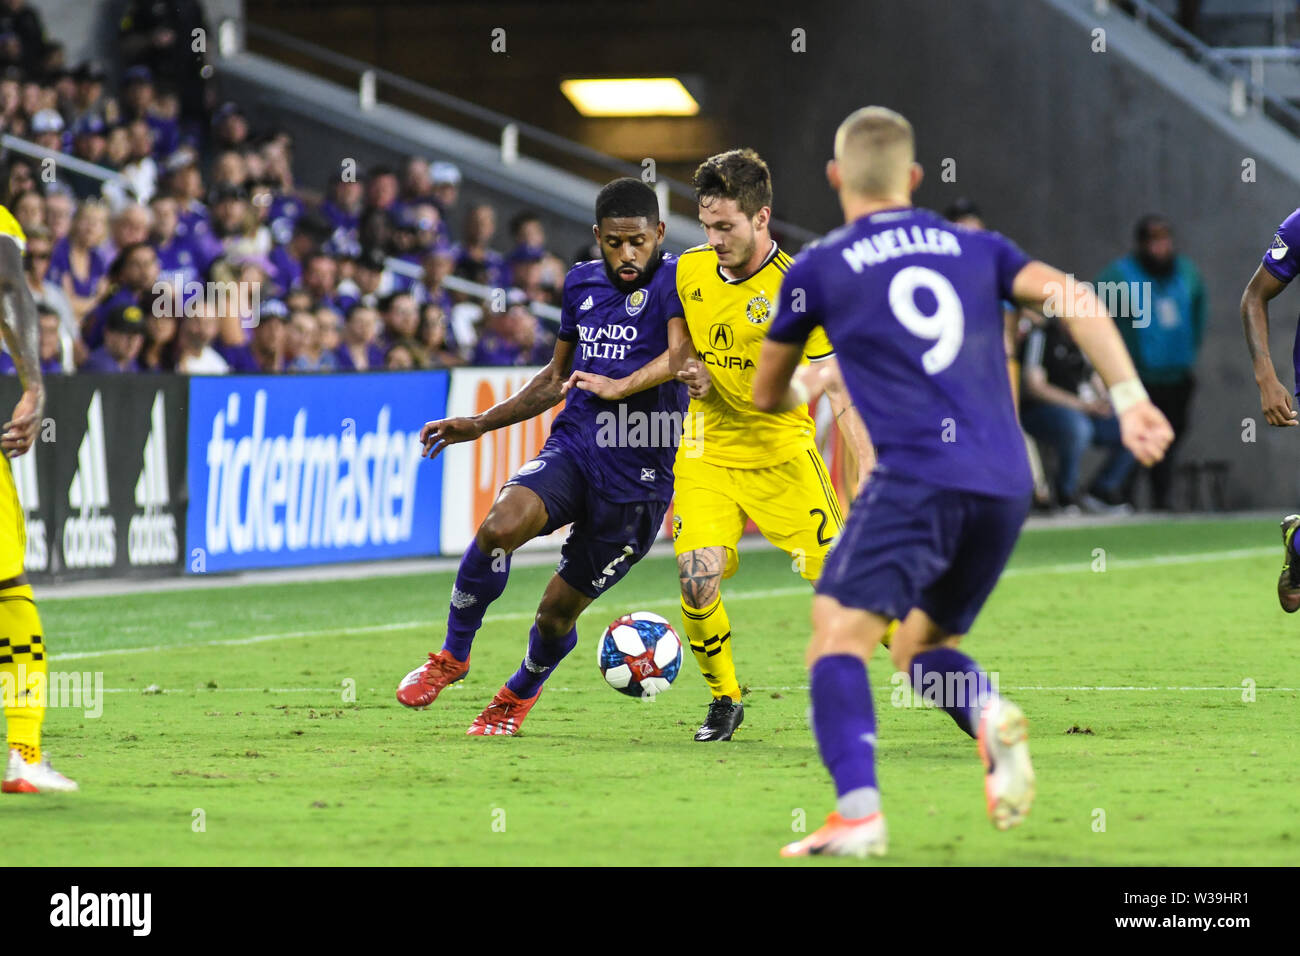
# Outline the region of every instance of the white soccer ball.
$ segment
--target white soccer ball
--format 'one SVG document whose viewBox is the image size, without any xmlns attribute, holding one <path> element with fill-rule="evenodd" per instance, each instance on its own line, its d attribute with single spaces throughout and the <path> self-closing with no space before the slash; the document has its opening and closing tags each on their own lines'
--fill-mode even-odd
<svg viewBox="0 0 1300 956">
<path fill-rule="evenodd" d="M 681 641 L 670 623 L 659 615 L 642 611 L 626 615 L 612 622 L 605 630 L 598 645 L 598 666 L 606 682 L 621 693 L 640 698 L 651 698 L 670 687 L 680 671 L 683 655 Z"/>
</svg>

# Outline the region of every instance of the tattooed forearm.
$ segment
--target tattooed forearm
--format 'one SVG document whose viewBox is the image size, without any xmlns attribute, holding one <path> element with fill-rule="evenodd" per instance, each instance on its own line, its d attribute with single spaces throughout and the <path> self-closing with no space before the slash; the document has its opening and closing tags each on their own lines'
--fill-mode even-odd
<svg viewBox="0 0 1300 956">
<path fill-rule="evenodd" d="M 715 600 L 718 594 L 725 562 L 725 549 L 721 547 L 710 547 L 687 552 L 678 556 L 679 575 L 682 597 L 691 608 L 704 608 Z"/>
</svg>

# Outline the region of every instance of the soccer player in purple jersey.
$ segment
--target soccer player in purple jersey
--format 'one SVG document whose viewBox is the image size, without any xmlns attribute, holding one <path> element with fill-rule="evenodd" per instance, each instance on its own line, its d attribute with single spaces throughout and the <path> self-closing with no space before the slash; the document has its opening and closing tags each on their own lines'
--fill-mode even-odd
<svg viewBox="0 0 1300 956">
<path fill-rule="evenodd" d="M 1057 312 L 1108 385 L 1125 444 L 1144 465 L 1159 460 L 1173 436 L 1166 419 L 1146 397 L 1118 331 L 1089 287 L 1061 302 L 1067 276 L 1030 258 L 998 233 L 967 230 L 910 204 L 921 177 L 910 123 L 894 111 L 870 106 L 849 115 L 837 132 L 828 179 L 839 195 L 847 224 L 806 249 L 789 269 L 754 379 L 754 403 L 762 410 L 778 410 L 803 400 L 791 379 L 808 333 L 821 324 L 840 358 L 841 374 L 877 448 L 878 465 L 857 499 L 816 584 L 809 651 L 813 731 L 838 793 L 837 808 L 819 830 L 782 850 L 782 855 L 884 855 L 888 843 L 874 768 L 875 728 L 866 664 L 892 618 L 902 619 L 890 645 L 892 659 L 924 699 L 941 707 L 980 745 L 989 813 L 1000 830 L 1022 822 L 1035 793 L 1023 714 L 957 646 L 997 582 L 1029 508 L 1032 480 L 1005 369 L 1002 300 Z"/>
<path fill-rule="evenodd" d="M 1300 422 L 1292 392 L 1283 385 L 1276 372 L 1269 348 L 1269 320 L 1268 303 L 1282 292 L 1300 271 L 1300 208 L 1282 222 L 1242 295 L 1241 312 L 1245 335 L 1260 395 L 1261 408 L 1269 425 L 1280 427 L 1294 427 Z M 1284 545 L 1284 562 L 1277 584 L 1278 599 L 1283 610 L 1290 614 L 1300 609 L 1300 563 L 1297 559 L 1296 529 L 1300 527 L 1300 514 L 1290 514 L 1282 519 L 1281 528 Z M 1298 326 L 1293 351 L 1296 386 L 1300 390 L 1300 327 Z"/>
<path fill-rule="evenodd" d="M 403 705 L 423 709 L 468 672 L 471 646 L 488 606 L 505 590 L 512 552 L 530 539 L 572 523 L 558 566 L 542 597 L 522 664 L 468 729 L 470 735 L 513 735 L 538 699 L 545 679 L 577 643 L 576 620 L 592 601 L 622 579 L 656 539 L 673 493 L 673 467 L 687 395 L 706 392 L 709 378 L 698 363 L 674 376 L 668 365 L 668 320 L 683 315 L 675 284 L 676 258 L 659 249 L 665 232 L 654 191 L 639 180 L 625 177 L 605 185 L 596 199 L 594 232 L 604 258 L 577 264 L 565 276 L 560 325 L 552 361 L 514 395 L 478 416 L 429 421 L 420 433 L 427 457 L 435 457 L 443 448 L 534 417 L 569 396 L 540 453 L 505 484 L 462 559 L 452 592 L 444 647 L 402 680 L 395 695 Z"/>
</svg>

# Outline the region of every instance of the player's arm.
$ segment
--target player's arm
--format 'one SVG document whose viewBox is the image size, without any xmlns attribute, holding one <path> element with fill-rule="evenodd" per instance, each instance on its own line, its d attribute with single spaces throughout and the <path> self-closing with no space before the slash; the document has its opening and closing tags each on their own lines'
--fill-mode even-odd
<svg viewBox="0 0 1300 956">
<path fill-rule="evenodd" d="M 1269 322 L 1268 303 L 1285 289 L 1287 284 L 1271 274 L 1261 265 L 1256 270 L 1243 293 L 1241 300 L 1241 314 L 1245 336 L 1260 394 L 1261 407 L 1269 424 L 1276 426 L 1294 426 L 1299 424 L 1290 392 L 1279 379 L 1269 350 Z"/>
<path fill-rule="evenodd" d="M 796 380 L 794 376 L 804 353 L 804 343 L 790 343 L 775 341 L 769 337 L 763 341 L 753 383 L 753 401 L 759 411 L 775 413 L 787 411 L 807 402 L 811 396 L 811 391 L 801 377 Z"/>
<path fill-rule="evenodd" d="M 865 483 L 876 463 L 875 451 L 868 430 L 850 398 L 842 377 L 837 359 L 833 356 L 812 362 L 802 374 L 805 378 L 809 372 L 815 376 L 829 403 L 838 429 L 851 448 L 858 466 L 858 487 Z M 810 386 L 810 394 L 814 393 Z"/>
<path fill-rule="evenodd" d="M 689 393 L 692 398 L 702 397 L 711 388 L 711 381 L 702 363 L 696 361 L 675 374 L 672 368 L 670 347 L 649 363 L 624 377 L 616 379 L 581 370 L 572 372 L 561 390 L 566 393 L 571 388 L 579 388 L 593 393 L 604 400 L 617 401 L 644 390 L 667 382 L 675 378 L 687 384 Z"/>
<path fill-rule="evenodd" d="M 1060 317 L 1076 344 L 1091 362 L 1109 390 L 1111 401 L 1119 418 L 1123 443 L 1143 465 L 1149 466 L 1162 459 L 1173 438 L 1173 431 L 1165 417 L 1151 402 L 1142 384 L 1114 321 L 1087 284 L 1075 283 L 1076 295 L 1071 298 L 1059 295 L 1067 285 L 1066 274 L 1039 261 L 1031 261 L 1017 272 L 1012 284 L 1012 296 L 1022 304 L 1042 310 L 1048 302 L 1063 299 Z"/>
<path fill-rule="evenodd" d="M 0 330 L 15 365 L 23 390 L 22 395 L 0 437 L 0 447 L 7 457 L 13 458 L 23 454 L 31 448 L 39 429 L 44 407 L 44 387 L 39 358 L 39 322 L 35 303 L 24 279 L 22 253 L 17 244 L 10 236 L 0 240 L 0 298 L 3 302 Z"/>
<path fill-rule="evenodd" d="M 475 416 L 453 418 L 427 422 L 421 430 L 420 439 L 424 447 L 424 457 L 434 458 L 448 445 L 475 440 L 484 433 L 530 419 L 562 401 L 564 384 L 570 374 L 576 349 L 576 342 L 557 338 L 552 360 L 535 375 L 515 394 Z"/>
<path fill-rule="evenodd" d="M 701 398 L 711 389 L 711 379 L 704 363 L 700 360 L 683 316 L 677 316 L 669 319 L 668 326 L 668 356 L 670 369 L 674 378 L 687 384 L 690 397 Z"/>
</svg>

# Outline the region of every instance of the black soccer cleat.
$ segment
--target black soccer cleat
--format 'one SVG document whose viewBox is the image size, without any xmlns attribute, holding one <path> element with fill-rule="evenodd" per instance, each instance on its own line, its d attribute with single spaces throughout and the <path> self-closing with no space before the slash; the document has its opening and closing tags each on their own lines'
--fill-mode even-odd
<svg viewBox="0 0 1300 956">
<path fill-rule="evenodd" d="M 712 700 L 705 721 L 694 735 L 694 740 L 700 742 L 722 741 L 729 740 L 743 721 L 744 711 L 743 704 L 726 696 Z"/>
<path fill-rule="evenodd" d="M 1285 517 L 1280 524 L 1284 545 L 1284 564 L 1278 579 L 1277 590 L 1279 602 L 1283 610 L 1288 613 L 1293 613 L 1300 609 L 1300 561 L 1297 561 L 1292 546 L 1293 539 L 1300 524 L 1300 515 L 1294 514 Z"/>
</svg>

